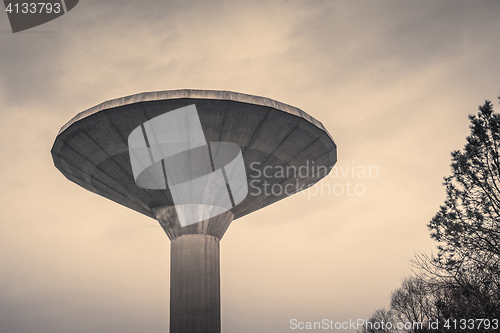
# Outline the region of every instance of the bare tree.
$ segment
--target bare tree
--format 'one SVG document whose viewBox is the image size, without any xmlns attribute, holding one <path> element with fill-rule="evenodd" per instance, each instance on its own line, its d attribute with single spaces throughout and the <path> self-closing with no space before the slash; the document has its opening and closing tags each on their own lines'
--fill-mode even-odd
<svg viewBox="0 0 500 333">
<path fill-rule="evenodd" d="M 372 315 L 368 321 L 364 326 L 361 332 L 358 331 L 358 333 L 400 333 L 404 332 L 397 329 L 397 315 L 394 311 L 390 310 L 382 309 L 377 309 Z"/>
</svg>

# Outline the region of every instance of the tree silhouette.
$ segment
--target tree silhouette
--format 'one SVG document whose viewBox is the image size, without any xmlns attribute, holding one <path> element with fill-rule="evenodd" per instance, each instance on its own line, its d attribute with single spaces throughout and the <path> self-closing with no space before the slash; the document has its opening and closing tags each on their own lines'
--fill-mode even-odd
<svg viewBox="0 0 500 333">
<path fill-rule="evenodd" d="M 446 290 L 438 304 L 442 313 L 450 318 L 458 318 L 462 316 L 486 317 L 497 316 L 500 312 L 500 172 L 500 115 L 493 112 L 492 102 L 486 101 L 479 109 L 478 115 L 469 115 L 471 133 L 463 150 L 452 152 L 451 175 L 445 178 L 445 184 L 447 196 L 444 204 L 428 225 L 432 238 L 439 242 L 438 255 L 425 263 L 420 257 L 420 266 L 427 272 L 432 272 L 431 277 L 434 285 L 441 285 L 441 290 Z M 433 265 L 433 270 L 429 269 Z"/>
<path fill-rule="evenodd" d="M 452 152 L 451 176 L 445 178 L 444 184 L 446 188 L 447 197 L 444 204 L 428 225 L 432 232 L 430 236 L 440 243 L 438 257 L 436 258 L 443 267 L 451 271 L 472 266 L 498 274 L 499 270 L 500 248 L 500 160 L 499 156 L 500 142 L 500 115 L 493 112 L 493 107 L 491 101 L 487 101 L 479 109 L 478 115 L 469 115 L 471 133 L 463 150 Z"/>
<path fill-rule="evenodd" d="M 471 133 L 463 150 L 452 152 L 451 175 L 443 179 L 447 196 L 444 203 L 428 225 L 432 238 L 438 242 L 438 256 L 429 256 L 419 253 L 411 262 L 416 269 L 414 276 L 404 279 L 402 285 L 391 296 L 391 305 L 389 310 L 376 310 L 372 317 L 373 321 L 384 319 L 393 323 L 405 321 L 425 323 L 421 326 L 408 329 L 376 330 L 365 327 L 361 332 L 389 332 L 393 333 L 412 332 L 484 332 L 489 330 L 485 327 L 471 327 L 462 328 L 458 327 L 446 328 L 444 324 L 465 319 L 484 319 L 500 321 L 500 115 L 493 112 L 492 102 L 486 101 L 479 109 L 478 115 L 469 115 Z M 432 329 L 428 322 L 439 322 L 438 329 Z"/>
</svg>

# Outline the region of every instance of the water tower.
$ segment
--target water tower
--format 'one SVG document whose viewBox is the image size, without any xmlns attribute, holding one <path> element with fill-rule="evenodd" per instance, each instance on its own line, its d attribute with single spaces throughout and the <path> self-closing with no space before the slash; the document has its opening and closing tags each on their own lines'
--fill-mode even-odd
<svg viewBox="0 0 500 333">
<path fill-rule="evenodd" d="M 232 221 L 265 207 L 313 185 L 327 175 L 336 162 L 336 146 L 331 136 L 320 122 L 300 109 L 266 98 L 226 91 L 192 90 L 165 91 L 142 93 L 105 102 L 79 113 L 60 129 L 51 151 L 54 163 L 66 178 L 90 191 L 157 220 L 171 241 L 170 314 L 170 333 L 219 333 L 221 329 L 220 308 L 219 242 Z"/>
</svg>

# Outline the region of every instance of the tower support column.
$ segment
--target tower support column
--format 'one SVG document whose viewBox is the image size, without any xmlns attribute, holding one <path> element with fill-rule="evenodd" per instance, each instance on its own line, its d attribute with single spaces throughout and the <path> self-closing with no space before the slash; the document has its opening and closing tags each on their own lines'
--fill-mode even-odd
<svg viewBox="0 0 500 333">
<path fill-rule="evenodd" d="M 170 295 L 170 333 L 221 333 L 220 296 L 220 250 L 219 246 L 220 240 L 231 223 L 234 217 L 233 213 L 229 211 L 198 223 L 181 227 L 174 206 L 153 208 L 153 213 L 171 241 Z M 200 206 L 201 216 L 206 207 Z"/>
<path fill-rule="evenodd" d="M 204 234 L 187 234 L 171 240 L 170 303 L 170 333 L 221 333 L 220 301 L 220 279 L 219 238 Z"/>
</svg>

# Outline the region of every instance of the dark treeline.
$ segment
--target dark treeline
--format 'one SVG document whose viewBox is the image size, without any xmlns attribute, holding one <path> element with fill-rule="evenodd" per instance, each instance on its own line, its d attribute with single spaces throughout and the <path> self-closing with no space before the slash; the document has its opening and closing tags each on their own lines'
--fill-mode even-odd
<svg viewBox="0 0 500 333">
<path fill-rule="evenodd" d="M 447 195 L 444 203 L 428 225 L 432 237 L 437 243 L 437 255 L 417 254 L 411 262 L 414 274 L 404 279 L 401 286 L 391 294 L 390 308 L 375 311 L 370 320 L 372 324 L 364 327 L 362 333 L 389 332 L 489 332 L 500 331 L 500 135 L 500 115 L 495 113 L 491 102 L 486 101 L 477 114 L 469 116 L 471 133 L 468 137 L 464 149 L 452 152 L 451 175 L 443 180 Z"/>
</svg>

